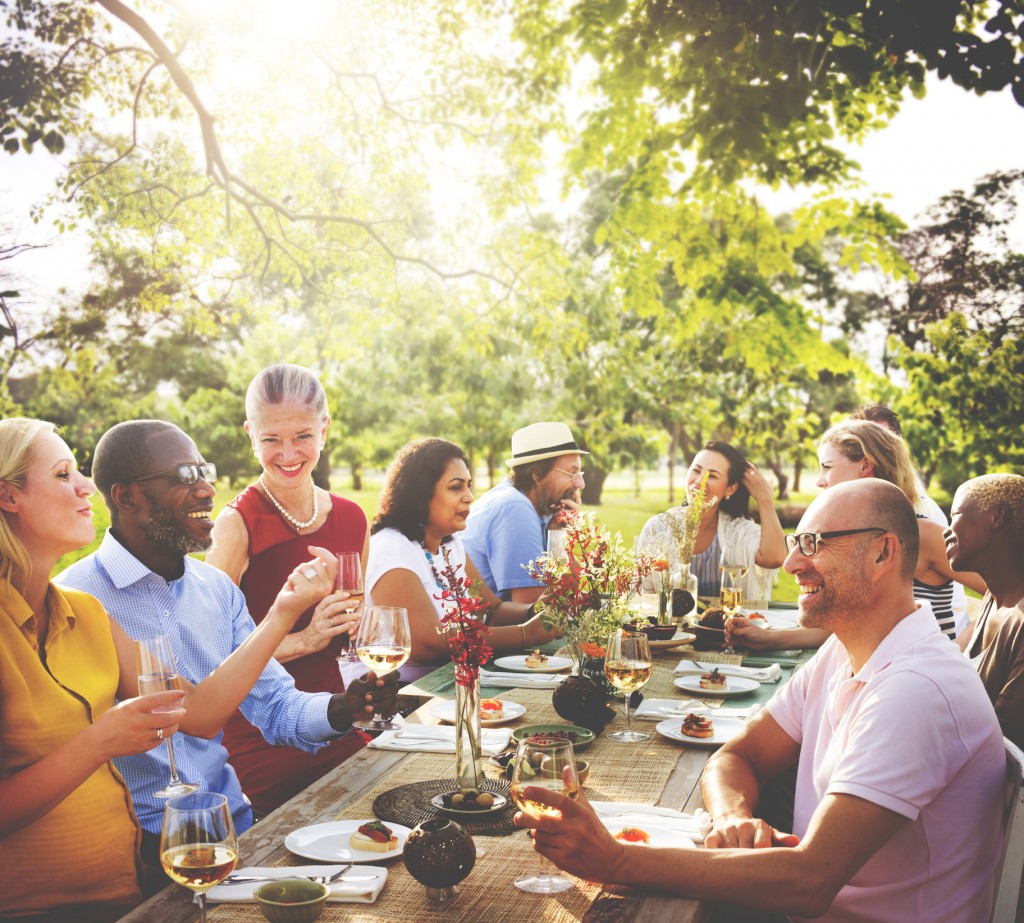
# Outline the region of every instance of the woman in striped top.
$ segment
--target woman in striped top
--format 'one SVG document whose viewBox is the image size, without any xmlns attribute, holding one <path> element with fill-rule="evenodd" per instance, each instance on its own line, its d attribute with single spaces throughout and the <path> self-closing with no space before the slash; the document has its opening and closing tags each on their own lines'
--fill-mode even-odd
<svg viewBox="0 0 1024 923">
<path fill-rule="evenodd" d="M 884 427 L 868 421 L 849 420 L 831 427 L 822 437 L 819 444 L 819 460 L 821 471 L 817 486 L 827 488 L 841 482 L 864 477 L 874 477 L 889 481 L 901 489 L 917 510 L 920 497 L 909 452 L 904 442 Z M 984 580 L 976 573 L 953 573 L 946 555 L 942 528 L 928 519 L 919 510 L 920 550 L 914 581 L 914 595 L 917 600 L 929 602 L 942 631 L 954 641 L 956 636 L 952 601 L 954 580 L 983 595 L 987 589 Z"/>
</svg>

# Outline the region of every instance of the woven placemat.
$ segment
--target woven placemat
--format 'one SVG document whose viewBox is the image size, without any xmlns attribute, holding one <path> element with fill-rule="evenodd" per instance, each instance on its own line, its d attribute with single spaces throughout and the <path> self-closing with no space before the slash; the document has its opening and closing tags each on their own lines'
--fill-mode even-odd
<svg viewBox="0 0 1024 923">
<path fill-rule="evenodd" d="M 478 786 L 479 790 L 505 795 L 509 802 L 501 809 L 475 817 L 465 813 L 453 814 L 439 810 L 430 803 L 434 796 L 453 790 L 453 779 L 445 778 L 411 783 L 387 790 L 376 797 L 373 802 L 373 814 L 385 822 L 390 821 L 412 827 L 431 818 L 442 817 L 454 820 L 472 835 L 505 836 L 514 833 L 517 828 L 511 823 L 516 808 L 509 795 L 509 786 L 495 779 L 484 779 Z"/>
</svg>

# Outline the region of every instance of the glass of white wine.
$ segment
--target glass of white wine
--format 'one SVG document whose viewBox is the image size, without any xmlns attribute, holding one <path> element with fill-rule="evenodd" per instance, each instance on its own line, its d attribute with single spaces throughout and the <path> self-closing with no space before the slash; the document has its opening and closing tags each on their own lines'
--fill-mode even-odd
<svg viewBox="0 0 1024 923">
<path fill-rule="evenodd" d="M 650 739 L 649 733 L 631 731 L 629 701 L 632 693 L 645 686 L 653 674 L 653 664 L 647 636 L 642 633 L 618 631 L 608 636 L 604 669 L 605 677 L 614 688 L 623 692 L 626 721 L 626 728 L 607 735 L 609 739 L 621 742 L 638 742 Z"/>
<path fill-rule="evenodd" d="M 135 647 L 139 693 L 143 695 L 164 691 L 181 690 L 182 686 L 169 639 L 166 635 L 159 635 L 153 638 L 135 641 Z M 179 777 L 171 738 L 167 736 L 164 740 L 168 757 L 170 779 L 166 787 L 153 794 L 160 798 L 168 798 L 197 791 L 198 785 L 183 782 Z"/>
<path fill-rule="evenodd" d="M 338 570 L 335 585 L 335 591 L 346 592 L 350 598 L 357 600 L 362 604 L 364 593 L 363 571 L 360 553 L 356 551 L 337 553 Z M 359 662 L 353 637 L 345 635 L 345 642 L 347 650 L 342 653 L 339 659 L 343 658 L 350 662 Z"/>
<path fill-rule="evenodd" d="M 727 621 L 739 614 L 744 602 L 743 581 L 748 571 L 748 566 L 723 562 L 720 566 L 721 581 L 720 588 L 720 604 L 725 613 L 725 620 Z M 735 653 L 734 649 L 731 644 L 722 650 L 726 653 Z"/>
<path fill-rule="evenodd" d="M 535 737 L 525 739 L 518 744 L 511 782 L 511 795 L 518 808 L 524 813 L 536 818 L 560 813 L 557 809 L 525 797 L 524 790 L 531 785 L 559 792 L 574 800 L 579 796 L 580 787 L 576 767 L 576 759 L 571 741 L 553 738 Z M 549 894 L 562 892 L 575 886 L 573 881 L 561 875 L 549 873 L 546 858 L 542 855 L 538 873 L 522 875 L 514 880 L 515 887 L 530 893 Z"/>
<path fill-rule="evenodd" d="M 226 878 L 235 867 L 238 857 L 237 840 L 227 799 L 223 794 L 209 792 L 196 792 L 171 798 L 166 804 L 160 839 L 160 855 L 163 869 L 172 880 L 196 892 L 200 911 L 199 923 L 206 923 L 206 891 Z"/>
<path fill-rule="evenodd" d="M 365 610 L 357 634 L 356 649 L 359 660 L 377 676 L 382 676 L 399 669 L 409 657 L 411 652 L 411 639 L 407 610 L 399 607 L 374 606 Z M 371 720 L 354 722 L 355 726 L 368 730 L 388 730 L 400 727 L 389 720 L 391 716 L 383 716 L 376 712 Z"/>
</svg>

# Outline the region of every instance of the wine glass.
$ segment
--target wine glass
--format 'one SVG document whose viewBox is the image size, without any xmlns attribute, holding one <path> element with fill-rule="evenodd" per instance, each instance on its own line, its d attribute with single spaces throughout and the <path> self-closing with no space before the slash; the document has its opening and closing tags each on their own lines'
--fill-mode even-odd
<svg viewBox="0 0 1024 923">
<path fill-rule="evenodd" d="M 630 724 L 629 700 L 632 693 L 643 687 L 653 675 L 653 664 L 647 636 L 642 633 L 618 631 L 608 636 L 604 669 L 605 676 L 612 686 L 623 692 L 626 718 L 626 729 L 607 734 L 609 739 L 621 742 L 638 742 L 650 739 L 651 734 L 632 731 Z"/>
<path fill-rule="evenodd" d="M 743 604 L 743 579 L 748 571 L 748 566 L 729 563 L 721 563 L 720 568 L 721 577 L 720 592 L 720 604 L 725 613 L 725 622 L 737 615 Z M 735 653 L 735 649 L 729 644 L 722 650 L 726 653 Z"/>
<path fill-rule="evenodd" d="M 353 600 L 358 600 L 361 606 L 364 595 L 363 571 L 360 553 L 355 551 L 337 553 L 338 569 L 335 584 L 335 592 L 346 592 Z M 345 634 L 343 643 L 346 649 L 338 659 L 354 663 L 359 661 L 353 640 L 350 635 Z"/>
<path fill-rule="evenodd" d="M 411 639 L 407 612 L 405 608 L 374 606 L 365 610 L 357 632 L 356 649 L 359 660 L 377 676 L 383 676 L 400 668 L 411 655 Z M 354 721 L 355 726 L 368 730 L 389 730 L 401 727 L 389 721 L 390 717 L 375 713 L 371 721 Z"/>
<path fill-rule="evenodd" d="M 164 691 L 181 690 L 182 686 L 169 639 L 166 635 L 159 635 L 153 638 L 135 641 L 135 647 L 139 694 L 144 695 Z M 166 737 L 164 741 L 168 757 L 170 779 L 166 787 L 154 793 L 155 797 L 168 798 L 195 792 L 199 786 L 181 781 L 178 772 L 171 737 Z"/>
<path fill-rule="evenodd" d="M 160 839 L 161 865 L 168 876 L 174 881 L 196 892 L 200 911 L 199 923 L 206 923 L 206 891 L 229 876 L 237 863 L 238 855 L 237 840 L 227 799 L 223 794 L 209 792 L 196 792 L 171 798 L 166 804 Z"/>
<path fill-rule="evenodd" d="M 553 559 L 564 562 L 568 560 L 569 556 L 565 541 L 565 531 L 561 529 L 550 529 L 547 533 L 547 552 Z"/>
<path fill-rule="evenodd" d="M 514 763 L 510 793 L 517 807 L 524 813 L 536 818 L 559 814 L 558 810 L 545 804 L 527 799 L 523 793 L 527 786 L 536 786 L 557 791 L 574 800 L 578 797 L 580 786 L 577 774 L 575 754 L 571 741 L 547 737 L 532 737 L 519 742 Z M 566 877 L 549 873 L 546 859 L 542 854 L 538 874 L 525 874 L 515 879 L 514 886 L 526 892 L 540 894 L 552 894 L 571 889 L 574 883 Z"/>
</svg>

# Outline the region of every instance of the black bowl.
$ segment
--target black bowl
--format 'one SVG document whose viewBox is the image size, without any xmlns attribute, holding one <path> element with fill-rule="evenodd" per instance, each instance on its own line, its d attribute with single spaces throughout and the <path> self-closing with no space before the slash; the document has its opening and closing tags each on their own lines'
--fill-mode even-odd
<svg viewBox="0 0 1024 923">
<path fill-rule="evenodd" d="M 720 651 L 725 645 L 725 630 L 695 625 L 691 630 L 697 635 L 693 645 L 696 650 L 710 651 Z"/>
</svg>

